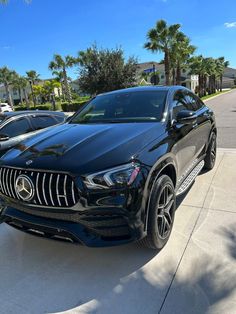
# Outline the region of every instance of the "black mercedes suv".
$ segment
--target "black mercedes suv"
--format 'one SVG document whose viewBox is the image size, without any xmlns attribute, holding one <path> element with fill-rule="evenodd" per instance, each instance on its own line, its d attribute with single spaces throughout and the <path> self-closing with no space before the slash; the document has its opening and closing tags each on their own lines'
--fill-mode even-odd
<svg viewBox="0 0 236 314">
<path fill-rule="evenodd" d="M 176 204 L 176 196 L 186 191 L 203 167 L 213 169 L 216 156 L 216 126 L 213 112 L 195 95 L 189 90 L 180 86 L 171 87 L 142 87 L 120 90 L 98 95 L 72 117 L 67 123 L 49 128 L 23 142 L 5 154 L 1 160 L 0 169 L 0 194 L 2 201 L 0 212 L 0 220 L 18 229 L 38 236 L 92 246 L 103 246 L 120 244 L 138 240 L 148 247 L 156 249 L 162 248 L 168 240 L 173 226 Z"/>
</svg>

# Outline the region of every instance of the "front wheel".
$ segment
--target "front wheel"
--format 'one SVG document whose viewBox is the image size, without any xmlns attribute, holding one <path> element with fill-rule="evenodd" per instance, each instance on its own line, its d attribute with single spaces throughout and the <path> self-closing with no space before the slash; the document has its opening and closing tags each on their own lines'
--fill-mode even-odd
<svg viewBox="0 0 236 314">
<path fill-rule="evenodd" d="M 210 142 L 207 150 L 205 160 L 204 158 L 205 163 L 204 167 L 206 170 L 210 170 L 214 167 L 216 159 L 216 150 L 217 148 L 216 135 L 214 131 L 211 136 Z"/>
<path fill-rule="evenodd" d="M 140 239 L 141 244 L 149 248 L 156 249 L 160 249 L 164 247 L 168 240 L 170 236 L 172 229 L 174 220 L 176 205 L 176 198 L 174 186 L 172 181 L 169 176 L 165 175 L 161 175 L 156 181 L 152 190 L 150 198 L 148 219 L 147 226 L 147 236 L 141 240 Z"/>
</svg>

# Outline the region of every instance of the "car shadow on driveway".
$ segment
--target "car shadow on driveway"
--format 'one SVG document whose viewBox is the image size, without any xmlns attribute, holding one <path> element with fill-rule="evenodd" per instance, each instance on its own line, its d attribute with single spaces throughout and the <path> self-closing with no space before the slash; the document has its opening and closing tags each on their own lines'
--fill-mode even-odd
<svg viewBox="0 0 236 314">
<path fill-rule="evenodd" d="M 2 301 L 0 303 L 0 314 L 9 308 L 15 313 L 55 313 L 69 310 L 97 300 L 103 300 L 108 306 L 109 302 L 103 297 L 108 294 L 111 298 L 126 299 L 130 294 L 137 293 L 137 299 L 133 305 L 135 309 L 138 300 L 142 300 L 144 305 L 146 304 L 143 296 L 147 294 L 151 296 L 153 288 L 144 277 L 144 269 L 158 259 L 159 252 L 141 247 L 134 243 L 117 247 L 105 248 L 90 248 L 38 238 L 23 233 L 3 224 L 0 228 L 0 249 L 1 253 L 0 268 L 0 292 Z M 157 309 L 160 305 L 165 296 L 168 286 L 175 271 L 177 261 L 174 261 L 171 272 L 160 278 L 165 284 L 160 284 L 158 296 L 158 304 L 154 303 Z M 132 290 L 125 297 L 122 292 L 124 288 Z M 156 277 L 155 272 L 161 274 L 158 264 L 152 276 Z M 118 302 L 114 299 L 111 304 Z"/>
<path fill-rule="evenodd" d="M 7 299 L 12 300 L 17 306 L 24 305 L 30 312 L 41 313 L 63 311 L 73 308 L 90 301 L 92 299 L 100 299 L 106 293 L 110 291 L 119 284 L 121 279 L 135 272 L 150 261 L 157 253 L 156 251 L 140 248 L 133 244 L 109 248 L 89 248 L 56 242 L 26 235 L 7 226 L 2 225 L 0 231 L 3 227 L 8 230 L 1 237 L 1 241 L 0 250 L 2 251 L 0 265 L 1 280 L 0 281 L 0 291 L 2 300 Z M 3 303 L 0 303 L 0 314 L 2 310 Z M 4 253 L 1 247 L 4 242 Z"/>
<path fill-rule="evenodd" d="M 9 230 L 7 239 L 8 249 L 5 250 L 4 259 L 8 258 L 5 264 L 1 261 L 1 275 L 0 288 L 1 294 L 0 313 L 34 314 L 66 312 L 67 313 L 103 313 L 121 314 L 144 313 L 157 314 L 162 308 L 161 313 L 189 313 L 190 308 L 192 313 L 215 313 L 210 311 L 215 309 L 215 305 L 226 299 L 236 290 L 236 274 L 220 264 L 213 262 L 210 256 L 192 262 L 190 270 L 176 275 L 167 299 L 165 300 L 172 278 L 176 271 L 176 263 L 173 256 L 169 255 L 164 259 L 164 264 L 160 265 L 155 251 L 139 248 L 134 245 L 128 245 L 112 248 L 93 249 L 49 241 L 22 234 L 17 231 Z"/>
<path fill-rule="evenodd" d="M 89 248 L 56 242 L 27 235 L 4 224 L 0 228 L 0 292 L 1 296 L 0 313 L 35 314 L 67 312 L 72 313 L 130 314 L 157 313 L 172 313 L 178 314 L 187 313 L 215 313 L 218 305 L 225 302 L 236 290 L 236 273 L 230 268 L 206 254 L 200 257 L 192 257 L 191 250 L 186 260 L 191 260 L 189 270 L 180 264 L 186 245 L 188 235 L 181 236 L 181 232 L 174 233 L 166 247 L 160 252 L 138 247 L 137 244 L 132 244 L 109 248 Z M 233 228 L 222 231 L 225 237 L 229 239 L 229 251 L 232 256 L 235 251 L 235 234 Z M 183 215 L 187 208 L 180 207 L 181 203 L 188 194 L 189 190 L 177 199 L 178 215 Z M 220 311 L 228 314 L 232 312 Z M 180 265 L 180 271 L 176 271 Z M 198 248 L 194 247 L 195 253 Z"/>
</svg>

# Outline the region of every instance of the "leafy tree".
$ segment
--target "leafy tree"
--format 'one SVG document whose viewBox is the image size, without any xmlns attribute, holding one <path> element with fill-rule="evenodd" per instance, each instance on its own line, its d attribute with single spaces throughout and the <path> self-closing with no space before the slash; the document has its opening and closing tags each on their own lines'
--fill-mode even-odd
<svg viewBox="0 0 236 314">
<path fill-rule="evenodd" d="M 33 92 L 35 96 L 38 100 L 39 97 L 42 101 L 42 99 L 45 95 L 45 91 L 43 85 L 33 85 Z"/>
<path fill-rule="evenodd" d="M 41 98 L 42 101 L 43 97 L 45 99 L 52 102 L 53 107 L 54 111 L 56 109 L 55 104 L 55 92 L 54 94 L 55 89 L 59 89 L 57 90 L 59 91 L 61 87 L 61 83 L 55 80 L 48 80 L 50 81 L 46 81 L 41 85 L 34 85 L 33 87 L 34 93 L 36 96 Z"/>
<path fill-rule="evenodd" d="M 134 57 L 130 57 L 127 61 L 125 61 L 123 49 L 119 48 L 108 50 L 110 49 L 98 49 L 96 45 L 94 45 L 85 51 L 80 51 L 79 54 L 78 61 L 80 65 L 79 70 L 80 75 L 78 80 L 80 88 L 82 92 L 87 93 L 91 95 L 95 95 L 99 93 L 130 87 L 135 85 L 137 65 L 137 61 Z"/>
<path fill-rule="evenodd" d="M 165 75 L 166 77 L 166 85 L 170 85 L 170 56 L 172 49 L 172 48 L 176 41 L 176 37 L 179 32 L 180 26 L 180 24 L 175 24 L 168 26 L 165 20 L 160 20 L 155 23 L 156 24 L 155 28 L 150 29 L 147 34 L 147 41 L 144 45 L 145 48 L 152 51 L 153 52 L 163 52 L 164 54 Z"/>
<path fill-rule="evenodd" d="M 11 107 L 13 107 L 13 102 L 10 90 L 10 86 L 14 81 L 17 76 L 17 74 L 15 71 L 11 70 L 5 66 L 5 67 L 0 68 L 0 83 L 4 84 L 5 89 L 7 96 L 8 102 Z"/>
<path fill-rule="evenodd" d="M 63 81 L 63 85 L 66 97 L 66 98 L 70 104 L 72 100 L 70 88 L 68 81 L 67 68 L 71 68 L 72 67 L 76 64 L 77 60 L 71 56 L 68 55 L 63 58 L 61 55 L 55 54 L 53 59 L 54 60 L 49 63 L 49 69 L 55 73 L 55 71 L 60 72 L 62 73 Z"/>
</svg>

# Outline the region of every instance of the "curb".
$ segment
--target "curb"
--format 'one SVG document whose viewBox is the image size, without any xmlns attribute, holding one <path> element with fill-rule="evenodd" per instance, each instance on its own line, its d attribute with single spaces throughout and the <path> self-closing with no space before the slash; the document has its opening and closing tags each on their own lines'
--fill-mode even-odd
<svg viewBox="0 0 236 314">
<path fill-rule="evenodd" d="M 217 151 L 220 152 L 225 153 L 229 153 L 236 154 L 236 148 L 217 148 Z"/>
<path fill-rule="evenodd" d="M 229 93 L 233 91 L 232 88 L 231 90 L 223 92 L 217 95 L 211 97 L 205 100 L 201 100 L 204 102 L 206 102 L 213 99 L 218 97 Z"/>
</svg>

